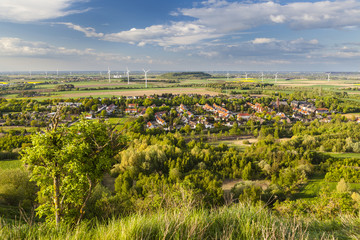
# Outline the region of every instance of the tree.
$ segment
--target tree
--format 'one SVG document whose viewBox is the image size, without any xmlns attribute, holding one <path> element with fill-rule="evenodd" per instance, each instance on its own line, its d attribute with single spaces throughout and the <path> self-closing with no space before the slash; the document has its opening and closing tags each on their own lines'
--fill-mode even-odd
<svg viewBox="0 0 360 240">
<path fill-rule="evenodd" d="M 337 192 L 344 193 L 349 191 L 350 189 L 349 185 L 345 182 L 344 178 L 341 178 L 336 187 Z"/>
<path fill-rule="evenodd" d="M 105 117 L 106 115 L 106 110 L 102 110 L 100 113 L 100 115 L 101 117 Z"/>
<path fill-rule="evenodd" d="M 58 120 L 61 115 L 59 110 L 52 120 L 52 127 L 42 134 L 37 134 L 32 137 L 32 147 L 26 149 L 22 154 L 22 158 L 31 171 L 31 179 L 36 182 L 40 189 L 38 193 L 38 199 L 42 200 L 37 210 L 40 216 L 46 216 L 47 221 L 53 222 L 57 225 L 62 221 L 74 222 L 79 223 L 84 216 L 86 204 L 90 197 L 94 188 L 102 178 L 104 173 L 110 170 L 113 162 L 113 157 L 117 152 L 121 146 L 120 136 L 108 124 L 101 122 L 86 121 L 85 119 L 81 119 L 79 123 L 70 128 L 58 124 Z"/>
</svg>

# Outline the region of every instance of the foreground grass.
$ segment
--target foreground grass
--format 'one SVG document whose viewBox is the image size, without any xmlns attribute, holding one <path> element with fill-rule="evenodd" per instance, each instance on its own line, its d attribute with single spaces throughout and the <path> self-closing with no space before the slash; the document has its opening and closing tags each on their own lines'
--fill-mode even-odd
<svg viewBox="0 0 360 240">
<path fill-rule="evenodd" d="M 137 214 L 121 219 L 111 219 L 106 224 L 98 222 L 92 223 L 83 223 L 79 226 L 75 228 L 70 226 L 62 226 L 57 229 L 42 223 L 33 225 L 29 225 L 20 223 L 6 223 L 1 220 L 0 227 L 0 239 L 357 239 L 360 235 L 360 222 L 359 218 L 353 217 L 341 217 L 327 221 L 321 221 L 314 219 L 308 219 L 296 220 L 279 217 L 260 207 L 254 207 L 244 204 L 238 204 L 228 207 L 224 207 L 214 210 L 191 210 L 181 209 L 162 211 L 150 214 Z"/>
</svg>

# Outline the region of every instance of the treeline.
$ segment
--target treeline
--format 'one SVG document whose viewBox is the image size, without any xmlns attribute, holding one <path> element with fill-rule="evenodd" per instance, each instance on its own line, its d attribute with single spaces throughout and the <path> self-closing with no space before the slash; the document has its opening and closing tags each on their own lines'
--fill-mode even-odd
<svg viewBox="0 0 360 240">
<path fill-rule="evenodd" d="M 166 73 L 159 76 L 158 77 L 158 78 L 163 79 L 174 79 L 178 80 L 187 79 L 207 79 L 212 77 L 211 75 L 203 72 L 177 72 L 175 73 Z"/>
</svg>

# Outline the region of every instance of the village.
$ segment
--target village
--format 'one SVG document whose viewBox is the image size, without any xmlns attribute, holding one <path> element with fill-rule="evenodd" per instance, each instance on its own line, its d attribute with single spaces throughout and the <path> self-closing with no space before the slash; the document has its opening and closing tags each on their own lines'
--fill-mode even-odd
<svg viewBox="0 0 360 240">
<path fill-rule="evenodd" d="M 257 96 L 247 97 L 239 96 L 216 96 L 217 102 L 213 102 L 214 96 L 201 96 L 201 100 L 186 105 L 181 102 L 179 105 L 169 104 L 172 100 L 183 97 L 199 99 L 200 97 L 194 94 L 184 95 L 174 95 L 170 94 L 165 96 L 159 95 L 145 96 L 121 97 L 117 99 L 104 99 L 98 98 L 89 105 L 89 99 L 79 99 L 73 102 L 59 102 L 55 105 L 50 104 L 42 108 L 42 111 L 33 111 L 13 113 L 11 114 L 4 112 L 1 114 L 0 125 L 7 126 L 13 125 L 22 126 L 20 125 L 43 126 L 54 115 L 58 106 L 62 106 L 68 109 L 69 115 L 62 120 L 69 123 L 75 121 L 82 113 L 86 119 L 125 117 L 146 117 L 146 124 L 145 128 L 149 129 L 158 128 L 168 131 L 176 129 L 181 129 L 187 125 L 192 129 L 198 128 L 203 129 L 211 129 L 221 127 L 233 127 L 235 123 L 239 126 L 246 123 L 250 120 L 261 125 L 277 121 L 285 124 L 290 124 L 299 121 L 306 123 L 316 120 L 323 122 L 330 122 L 332 118 L 330 114 L 337 113 L 326 108 L 319 108 L 315 107 L 316 99 L 287 101 L 287 99 L 277 99 L 270 102 L 270 104 L 264 104 L 264 99 Z M 360 123 L 360 118 L 355 120 Z"/>
</svg>

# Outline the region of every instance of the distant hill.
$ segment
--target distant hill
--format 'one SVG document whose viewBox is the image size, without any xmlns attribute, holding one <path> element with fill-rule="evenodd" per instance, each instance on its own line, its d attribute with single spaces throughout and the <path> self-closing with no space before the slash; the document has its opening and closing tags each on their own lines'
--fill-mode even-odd
<svg viewBox="0 0 360 240">
<path fill-rule="evenodd" d="M 174 79 L 178 80 L 185 79 L 205 79 L 213 77 L 209 74 L 202 72 L 175 72 L 173 73 L 167 73 L 163 74 L 158 77 L 160 79 Z"/>
</svg>

